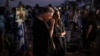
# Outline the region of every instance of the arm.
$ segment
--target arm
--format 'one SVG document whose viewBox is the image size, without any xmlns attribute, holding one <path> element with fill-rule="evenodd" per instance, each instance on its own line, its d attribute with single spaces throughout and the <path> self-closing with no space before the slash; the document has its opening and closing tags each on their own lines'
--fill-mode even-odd
<svg viewBox="0 0 100 56">
<path fill-rule="evenodd" d="M 64 37 L 66 33 L 65 30 L 64 32 L 54 35 L 55 36 Z"/>
<path fill-rule="evenodd" d="M 54 50 L 56 48 L 53 40 L 53 36 L 54 28 L 55 20 L 54 19 L 50 19 L 50 28 L 49 29 L 51 42 L 52 42 Z"/>
<path fill-rule="evenodd" d="M 63 36 L 67 33 L 65 31 L 60 34 Z"/>
<path fill-rule="evenodd" d="M 92 29 L 92 25 L 89 25 L 89 26 L 86 37 L 88 37 L 88 36 L 90 33 Z"/>
<path fill-rule="evenodd" d="M 53 36 L 54 27 L 55 21 L 54 19 L 50 19 L 50 27 L 49 30 L 51 39 Z"/>
</svg>

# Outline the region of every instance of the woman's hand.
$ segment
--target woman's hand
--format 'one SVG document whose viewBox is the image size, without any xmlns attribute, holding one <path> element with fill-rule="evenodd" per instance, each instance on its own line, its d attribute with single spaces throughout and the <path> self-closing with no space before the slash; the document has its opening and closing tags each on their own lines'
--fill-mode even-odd
<svg viewBox="0 0 100 56">
<path fill-rule="evenodd" d="M 64 37 L 66 34 L 65 30 L 64 32 L 54 35 L 55 36 L 60 37 Z"/>
<path fill-rule="evenodd" d="M 61 33 L 61 36 L 65 36 L 66 34 L 65 30 L 64 32 Z"/>
</svg>

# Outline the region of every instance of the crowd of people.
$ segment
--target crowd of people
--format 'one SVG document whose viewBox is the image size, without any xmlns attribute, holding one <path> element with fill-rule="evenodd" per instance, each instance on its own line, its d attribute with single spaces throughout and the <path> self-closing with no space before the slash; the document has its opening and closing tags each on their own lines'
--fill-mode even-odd
<svg viewBox="0 0 100 56">
<path fill-rule="evenodd" d="M 20 2 L 16 8 L 9 9 L 9 8 L 4 7 L 0 7 L 0 56 L 1 56 L 4 51 L 4 50 L 8 50 L 9 54 L 9 56 L 45 56 L 66 56 L 66 53 L 73 53 L 82 52 L 86 53 L 87 56 L 92 56 L 95 50 L 97 56 L 100 56 L 100 40 L 99 42 L 100 38 L 100 9 L 99 9 L 95 11 L 90 11 L 87 9 L 81 9 L 75 8 L 77 9 L 72 9 L 70 8 L 66 10 L 60 9 L 56 7 L 50 6 L 44 7 L 40 7 L 37 5 L 33 8 L 29 6 L 26 6 L 26 7 Z"/>
</svg>

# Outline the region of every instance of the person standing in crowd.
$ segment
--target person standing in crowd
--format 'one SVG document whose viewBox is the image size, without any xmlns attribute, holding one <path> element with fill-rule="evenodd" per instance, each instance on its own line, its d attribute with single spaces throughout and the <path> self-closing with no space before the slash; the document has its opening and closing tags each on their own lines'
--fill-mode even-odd
<svg viewBox="0 0 100 56">
<path fill-rule="evenodd" d="M 54 32 L 53 36 L 54 42 L 56 46 L 56 48 L 54 56 L 65 56 L 66 51 L 64 50 L 66 50 L 65 47 L 65 34 L 66 34 L 63 23 L 62 23 L 59 10 L 56 8 L 54 8 L 55 12 L 54 11 L 53 19 L 55 19 Z"/>
<path fill-rule="evenodd" d="M 5 19 L 4 14 L 5 16 L 4 12 L 5 12 L 4 8 L 1 7 L 0 10 L 0 56 L 1 56 L 1 55 L 3 51 L 4 45 L 4 41 L 5 29 Z"/>
<path fill-rule="evenodd" d="M 80 40 L 81 32 L 81 28 L 80 30 L 81 27 L 80 26 L 81 24 L 79 16 L 80 16 L 79 13 L 78 9 L 77 11 L 71 10 L 73 11 L 70 11 L 68 18 L 67 26 L 68 24 L 67 29 L 67 37 L 66 35 L 67 39 L 67 46 L 70 46 L 68 47 L 67 48 L 67 53 L 78 53 L 79 49 Z"/>
<path fill-rule="evenodd" d="M 88 55 L 92 55 L 90 54 L 93 48 L 91 48 L 95 45 L 92 43 L 94 43 L 96 36 L 96 23 L 95 14 L 92 12 L 87 13 L 86 9 L 83 13 L 84 15 L 83 16 L 85 17 L 82 17 L 82 31 L 83 29 L 82 35 L 82 39 L 84 50 L 87 54 Z"/>
<path fill-rule="evenodd" d="M 54 50 L 55 48 L 55 46 L 52 38 L 54 25 L 55 21 L 56 20 L 51 19 L 53 15 L 54 11 L 51 7 L 45 7 L 47 8 L 43 8 L 43 10 L 40 16 L 38 16 L 34 22 L 32 29 L 33 29 L 33 38 L 34 36 L 33 41 L 33 48 L 34 56 L 42 56 L 40 55 L 45 56 L 51 56 L 48 49 L 53 49 L 48 47 L 50 47 L 50 45 L 51 43 Z M 51 42 L 49 42 L 50 39 Z"/>
<path fill-rule="evenodd" d="M 66 40 L 67 44 L 67 53 L 73 53 L 74 51 L 73 50 L 73 46 L 72 48 L 73 44 L 72 39 L 73 41 L 72 36 L 73 35 L 72 32 L 74 26 L 73 22 L 74 12 L 72 9 L 69 13 L 68 18 L 67 25 L 66 29 L 67 27 L 67 33 L 66 38 L 67 36 L 67 42 Z M 73 38 L 75 38 L 74 36 Z M 72 44 L 71 45 L 71 43 L 72 43 Z M 75 48 L 74 47 L 74 49 L 75 49 Z"/>
<path fill-rule="evenodd" d="M 11 8 L 10 12 L 11 11 L 9 14 L 9 30 L 6 34 L 6 38 L 9 42 L 10 43 L 7 47 L 9 52 L 9 56 L 13 56 L 15 54 L 14 50 L 15 52 L 15 37 L 14 39 L 15 33 L 15 28 L 16 30 L 15 25 L 15 16 L 16 8 Z M 10 42 L 9 40 L 10 38 Z"/>
<path fill-rule="evenodd" d="M 88 22 L 87 35 L 86 36 L 90 50 L 90 53 L 92 53 L 93 56 L 95 53 L 94 54 L 95 49 L 95 45 L 96 33 L 97 28 L 96 21 L 96 16 L 94 12 L 90 12 L 89 15 Z M 91 54 L 90 54 L 90 55 L 91 55 Z"/>
<path fill-rule="evenodd" d="M 10 20 L 9 18 L 10 22 L 10 28 L 12 35 L 14 32 L 15 20 L 15 18 L 16 8 L 12 8 L 10 13 L 9 16 Z"/>
<path fill-rule="evenodd" d="M 82 28 L 81 21 L 79 10 L 75 10 L 74 16 L 73 19 L 73 26 L 71 36 L 74 40 L 75 38 L 74 42 L 75 44 L 74 48 L 75 52 L 78 52 L 80 47 L 81 35 L 82 31 L 81 26 Z"/>
<path fill-rule="evenodd" d="M 97 56 L 100 56 L 100 10 L 97 10 L 96 14 L 97 16 L 97 31 L 96 44 L 96 50 Z"/>
<path fill-rule="evenodd" d="M 82 25 L 82 41 L 83 49 L 86 49 L 84 50 L 88 49 L 87 38 L 86 37 L 88 24 L 88 11 L 87 10 L 83 10 L 81 13 Z"/>
<path fill-rule="evenodd" d="M 20 6 L 16 8 L 16 20 L 15 20 L 17 24 L 16 37 L 16 50 L 19 56 L 24 54 L 26 46 L 25 45 L 25 23 L 24 25 L 26 18 L 26 12 L 24 7 L 23 6 L 22 2 L 20 2 L 18 6 Z"/>
</svg>

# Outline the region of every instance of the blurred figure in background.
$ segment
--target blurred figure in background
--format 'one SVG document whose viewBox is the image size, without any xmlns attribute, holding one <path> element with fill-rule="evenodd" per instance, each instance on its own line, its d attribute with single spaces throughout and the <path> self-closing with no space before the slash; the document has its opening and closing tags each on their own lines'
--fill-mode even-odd
<svg viewBox="0 0 100 56">
<path fill-rule="evenodd" d="M 88 44 L 86 35 L 87 35 L 88 23 L 88 11 L 87 10 L 83 10 L 81 13 L 82 25 L 82 39 L 83 49 L 86 49 L 84 50 L 88 49 Z"/>
<path fill-rule="evenodd" d="M 100 56 L 100 8 L 99 11 L 98 9 L 96 13 L 97 17 L 97 31 L 96 44 L 96 50 L 97 56 Z"/>
<path fill-rule="evenodd" d="M 15 28 L 15 12 L 16 12 L 16 8 L 11 8 L 10 13 L 9 13 L 9 32 L 6 33 L 6 42 L 8 43 L 6 44 L 9 52 L 9 56 L 13 56 L 15 54 L 15 38 L 14 38 L 15 37 L 15 31 L 16 31 L 16 28 Z M 9 43 L 11 43 L 9 44 Z M 8 45 L 7 44 L 8 44 Z"/>
<path fill-rule="evenodd" d="M 90 12 L 89 15 L 88 22 L 87 35 L 86 36 L 90 50 L 88 51 L 91 53 L 90 56 L 91 54 L 94 55 L 95 47 L 95 41 L 97 32 L 96 34 L 97 27 L 96 22 L 96 16 L 94 12 Z"/>
<path fill-rule="evenodd" d="M 0 10 L 0 56 L 1 56 L 2 53 L 4 48 L 4 41 L 5 29 L 5 9 L 1 7 Z"/>
<path fill-rule="evenodd" d="M 25 20 L 27 19 L 26 16 L 26 11 L 24 7 L 23 6 L 22 2 L 19 2 L 19 4 L 17 8 L 16 9 L 16 20 L 15 20 L 17 24 L 16 37 L 16 49 L 19 56 L 21 55 L 22 56 L 25 52 L 26 48 L 26 44 L 24 43 L 26 42 L 25 39 Z"/>
</svg>

